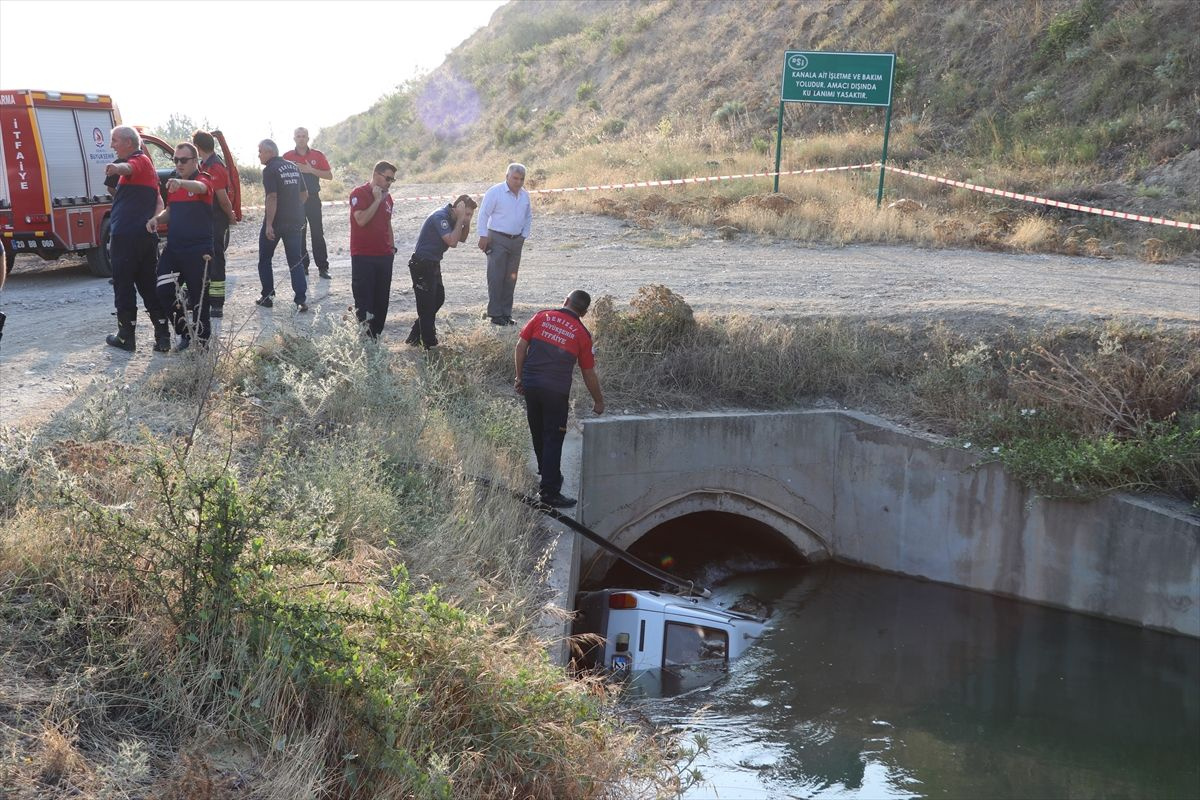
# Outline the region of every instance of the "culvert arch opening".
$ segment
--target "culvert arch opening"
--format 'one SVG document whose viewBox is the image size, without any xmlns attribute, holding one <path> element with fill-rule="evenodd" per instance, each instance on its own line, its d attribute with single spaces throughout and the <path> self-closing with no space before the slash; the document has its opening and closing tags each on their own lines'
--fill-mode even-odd
<svg viewBox="0 0 1200 800">
<path fill-rule="evenodd" d="M 807 564 L 809 560 L 788 537 L 766 522 L 733 512 L 707 510 L 688 513 L 666 520 L 652 527 L 625 549 L 632 554 L 676 576 L 703 586 L 715 584 L 731 575 Z M 629 588 L 657 588 L 659 583 L 624 562 L 617 561 L 597 575 L 594 570 L 582 588 L 616 587 Z"/>
</svg>

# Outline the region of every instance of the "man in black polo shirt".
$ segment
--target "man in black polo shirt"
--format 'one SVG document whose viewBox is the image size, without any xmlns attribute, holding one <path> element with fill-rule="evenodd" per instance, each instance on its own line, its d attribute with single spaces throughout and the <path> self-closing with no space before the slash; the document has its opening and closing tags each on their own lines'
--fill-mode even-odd
<svg viewBox="0 0 1200 800">
<path fill-rule="evenodd" d="M 280 157 L 277 144 L 268 138 L 259 143 L 259 159 L 263 166 L 263 182 L 266 195 L 263 225 L 260 231 L 258 268 L 263 292 L 255 304 L 268 308 L 273 306 L 274 284 L 272 261 L 278 240 L 282 239 L 294 294 L 294 301 L 300 313 L 309 310 L 306 301 L 307 283 L 304 273 L 301 239 L 304 222 L 304 206 L 307 196 L 301 174 L 295 164 Z"/>
<path fill-rule="evenodd" d="M 460 195 L 455 201 L 434 211 L 423 224 L 409 264 L 418 316 L 405 343 L 432 348 L 438 344 L 435 325 L 436 313 L 444 303 L 445 295 L 440 266 L 445 252 L 463 242 L 469 234 L 471 218 L 478 204 L 467 195 Z"/>
</svg>

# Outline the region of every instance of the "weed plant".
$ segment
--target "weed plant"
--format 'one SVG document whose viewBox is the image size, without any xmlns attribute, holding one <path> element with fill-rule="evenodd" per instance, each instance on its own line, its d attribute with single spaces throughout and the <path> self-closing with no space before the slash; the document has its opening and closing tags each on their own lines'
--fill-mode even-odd
<svg viewBox="0 0 1200 800">
<path fill-rule="evenodd" d="M 876 209 L 877 169 L 854 172 L 780 177 L 780 197 L 772 195 L 773 177 L 614 192 L 600 191 L 541 196 L 538 202 L 553 210 L 607 214 L 631 220 L 646 228 L 668 227 L 673 220 L 689 226 L 728 228 L 763 235 L 827 243 L 908 243 L 932 247 L 972 247 L 1023 252 L 1049 252 L 1106 257 L 1125 255 L 1158 264 L 1195 249 L 1195 238 L 1179 231 L 1131 223 L 1115 224 L 1107 219 L 998 200 L 889 172 L 884 207 Z M 674 126 L 596 143 L 581 142 L 544 166 L 547 188 L 714 175 L 765 173 L 774 169 L 773 157 L 746 146 L 740 133 L 712 124 L 684 133 L 676 133 Z M 893 131 L 890 164 L 907 161 L 917 170 L 1009 190 L 1038 193 L 1056 199 L 1077 199 L 1085 183 L 1100 178 L 1085 165 L 988 164 L 985 170 L 967 161 L 942 159 L 934 164 L 923 164 L 925 130 L 918 123 Z M 782 171 L 873 162 L 879 159 L 877 134 L 853 132 L 785 140 Z M 1178 216 L 1188 222 L 1200 217 L 1184 208 Z M 714 160 L 713 153 L 729 154 Z"/>
<path fill-rule="evenodd" d="M 613 407 L 656 408 L 784 408 L 820 404 L 872 409 L 963 442 L 1004 463 L 1013 474 L 1042 495 L 1084 497 L 1115 489 L 1167 492 L 1197 503 L 1200 491 L 1200 334 L 1193 330 L 1130 328 L 1112 324 L 1021 333 L 1006 329 L 968 338 L 939 325 L 867 323 L 842 317 L 771 321 L 739 317 L 695 316 L 684 299 L 662 285 L 639 289 L 628 310 L 617 309 L 611 297 L 599 298 L 591 316 L 607 395 Z"/>
<path fill-rule="evenodd" d="M 179 359 L 139 390 L 98 385 L 72 416 L 101 421 L 48 427 L 36 437 L 5 430 L 0 442 L 0 686 L 19 688 L 0 731 L 5 789 L 14 797 L 490 797 L 587 798 L 674 795 L 693 777 L 680 776 L 678 747 L 617 719 L 611 691 L 596 681 L 569 679 L 548 661 L 530 626 L 546 602 L 539 567 L 542 539 L 535 515 L 504 492 L 482 489 L 461 476 L 474 471 L 525 488 L 523 421 L 515 402 L 497 400 L 487 374 L 502 362 L 499 350 L 447 347 L 440 353 L 394 355 L 346 325 L 313 340 L 283 334 L 256 351 L 212 348 L 201 364 Z M 135 425 L 114 426 L 102 405 L 124 399 Z M 144 403 L 153 409 L 152 427 L 137 424 Z"/>
</svg>

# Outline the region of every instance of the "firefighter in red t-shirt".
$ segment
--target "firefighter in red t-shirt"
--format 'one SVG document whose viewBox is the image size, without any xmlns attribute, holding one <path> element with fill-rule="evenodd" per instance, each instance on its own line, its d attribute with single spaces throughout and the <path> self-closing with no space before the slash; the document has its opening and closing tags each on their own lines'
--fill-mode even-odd
<svg viewBox="0 0 1200 800">
<path fill-rule="evenodd" d="M 594 401 L 594 413 L 602 415 L 605 406 L 600 384 L 596 373 L 590 333 L 581 321 L 590 306 L 590 295 L 582 290 L 575 290 L 566 298 L 563 308 L 539 311 L 521 330 L 514 354 L 516 372 L 515 390 L 525 398 L 528 422 L 541 477 L 539 491 L 542 503 L 555 508 L 570 508 L 577 500 L 562 495 L 561 453 L 567 427 L 570 391 L 574 366 L 578 363 L 586 386 Z"/>
<path fill-rule="evenodd" d="M 328 180 L 332 179 L 331 167 L 325 155 L 321 151 L 308 147 L 309 133 L 306 128 L 299 127 L 294 130 L 295 148 L 284 154 L 283 158 L 296 164 L 303 177 L 308 195 L 304 205 L 305 224 L 312 237 L 312 260 L 316 262 L 320 278 L 330 279 L 329 264 L 325 239 L 323 234 L 322 203 L 319 193 L 321 179 Z M 301 244 L 303 267 L 306 275 L 310 274 L 310 259 L 306 241 L 307 235 L 302 231 Z"/>
</svg>

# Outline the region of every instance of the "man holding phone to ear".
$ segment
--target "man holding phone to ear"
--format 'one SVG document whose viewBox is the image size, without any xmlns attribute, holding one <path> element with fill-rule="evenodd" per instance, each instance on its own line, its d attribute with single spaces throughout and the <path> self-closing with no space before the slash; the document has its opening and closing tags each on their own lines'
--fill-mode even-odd
<svg viewBox="0 0 1200 800">
<path fill-rule="evenodd" d="M 350 241 L 351 265 L 351 287 L 357 319 L 371 338 L 377 338 L 382 331 L 389 306 L 395 249 L 392 223 L 393 199 L 388 192 L 395 179 L 396 167 L 387 161 L 378 161 L 374 168 L 371 180 L 355 188 L 350 195 L 351 226 Z"/>
<path fill-rule="evenodd" d="M 445 294 L 441 271 L 441 261 L 446 251 L 465 241 L 470 231 L 470 222 L 477 205 L 472 198 L 465 194 L 457 197 L 453 202 L 434 211 L 423 224 L 409 265 L 418 316 L 405 343 L 415 346 L 420 345 L 427 349 L 436 346 L 438 342 L 435 324 L 436 313 L 444 303 Z"/>
</svg>

